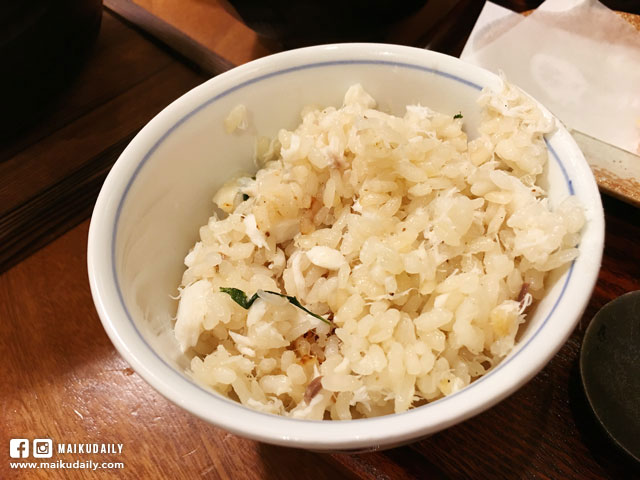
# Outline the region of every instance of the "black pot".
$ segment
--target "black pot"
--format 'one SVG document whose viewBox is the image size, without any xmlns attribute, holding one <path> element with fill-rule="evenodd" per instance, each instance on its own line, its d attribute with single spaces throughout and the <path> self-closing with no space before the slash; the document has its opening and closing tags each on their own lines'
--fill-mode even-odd
<svg viewBox="0 0 640 480">
<path fill-rule="evenodd" d="M 53 96 L 69 82 L 84 61 L 94 42 L 100 27 L 102 12 L 102 0 L 29 0 L 4 2 L 0 8 L 0 63 L 2 67 L 0 78 L 0 94 L 2 98 L 2 115 L 0 137 L 5 138 L 14 134 L 22 128 L 32 123 L 46 108 Z"/>
<path fill-rule="evenodd" d="M 228 0 L 246 25 L 263 37 L 276 41 L 288 48 L 323 43 L 353 41 L 377 41 L 383 39 L 390 26 L 413 13 L 425 4 L 428 0 L 371 0 L 365 1 L 343 0 L 301 0 L 297 1 L 285 0 Z"/>
</svg>

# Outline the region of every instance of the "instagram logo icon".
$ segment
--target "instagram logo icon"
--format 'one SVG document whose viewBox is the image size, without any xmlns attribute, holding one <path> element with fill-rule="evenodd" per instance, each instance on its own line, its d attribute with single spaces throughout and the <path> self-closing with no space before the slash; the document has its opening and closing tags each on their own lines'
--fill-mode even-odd
<svg viewBox="0 0 640 480">
<path fill-rule="evenodd" d="M 52 439 L 33 439 L 33 450 L 32 454 L 34 458 L 48 458 L 52 457 Z"/>
</svg>

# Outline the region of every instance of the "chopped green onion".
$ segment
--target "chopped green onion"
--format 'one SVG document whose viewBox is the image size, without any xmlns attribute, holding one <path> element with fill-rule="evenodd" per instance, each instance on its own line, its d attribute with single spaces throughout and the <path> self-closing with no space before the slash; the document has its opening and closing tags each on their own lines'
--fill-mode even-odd
<svg viewBox="0 0 640 480">
<path fill-rule="evenodd" d="M 459 119 L 463 118 L 463 116 L 461 112 L 458 113 L 453 116 L 454 119 Z"/>
</svg>

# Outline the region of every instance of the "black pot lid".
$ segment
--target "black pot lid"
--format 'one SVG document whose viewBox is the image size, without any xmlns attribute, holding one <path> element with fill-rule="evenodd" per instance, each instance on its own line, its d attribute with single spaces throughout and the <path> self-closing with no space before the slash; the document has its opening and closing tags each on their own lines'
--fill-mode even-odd
<svg viewBox="0 0 640 480">
<path fill-rule="evenodd" d="M 640 291 L 634 291 L 621 296 L 605 305 L 595 316 L 586 331 L 581 349 L 580 366 L 582 380 L 587 399 L 597 419 L 614 442 L 640 463 Z"/>
</svg>

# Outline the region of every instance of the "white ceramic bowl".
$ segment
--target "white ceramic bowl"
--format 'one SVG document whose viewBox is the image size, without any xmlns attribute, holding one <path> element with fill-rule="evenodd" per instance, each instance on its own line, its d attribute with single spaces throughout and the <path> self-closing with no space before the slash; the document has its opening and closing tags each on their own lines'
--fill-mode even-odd
<svg viewBox="0 0 640 480">
<path fill-rule="evenodd" d="M 404 413 L 371 419 L 319 422 L 284 418 L 253 411 L 195 384 L 186 373 L 188 364 L 170 333 L 177 303 L 172 299 L 184 270 L 183 259 L 212 211 L 212 193 L 234 174 L 254 170 L 253 159 L 255 134 L 274 136 L 281 127 L 294 128 L 298 122 L 300 109 L 310 104 L 340 105 L 347 87 L 359 81 L 383 108 L 402 114 L 405 105 L 419 103 L 445 113 L 463 112 L 467 131 L 472 138 L 479 122 L 479 109 L 475 103 L 482 87 L 498 88 L 500 80 L 491 73 L 451 57 L 420 49 L 378 44 L 345 44 L 314 47 L 286 52 L 254 61 L 211 79 L 170 104 L 140 132 L 121 155 L 105 182 L 94 210 L 89 234 L 88 265 L 92 294 L 103 325 L 118 351 L 144 379 L 171 401 L 203 419 L 236 434 L 275 444 L 319 450 L 351 450 L 389 447 L 424 437 L 464 420 L 496 404 L 532 378 L 549 361 L 569 336 L 588 302 L 600 265 L 604 238 L 603 212 L 597 187 L 587 163 L 568 132 L 562 127 L 547 139 L 551 155 L 545 178 L 552 205 L 574 192 L 585 207 L 588 221 L 582 235 L 579 258 L 557 279 L 531 317 L 514 350 L 497 368 L 456 394 Z M 247 106 L 254 130 L 241 136 L 224 132 L 223 119 L 239 102 Z"/>
</svg>

